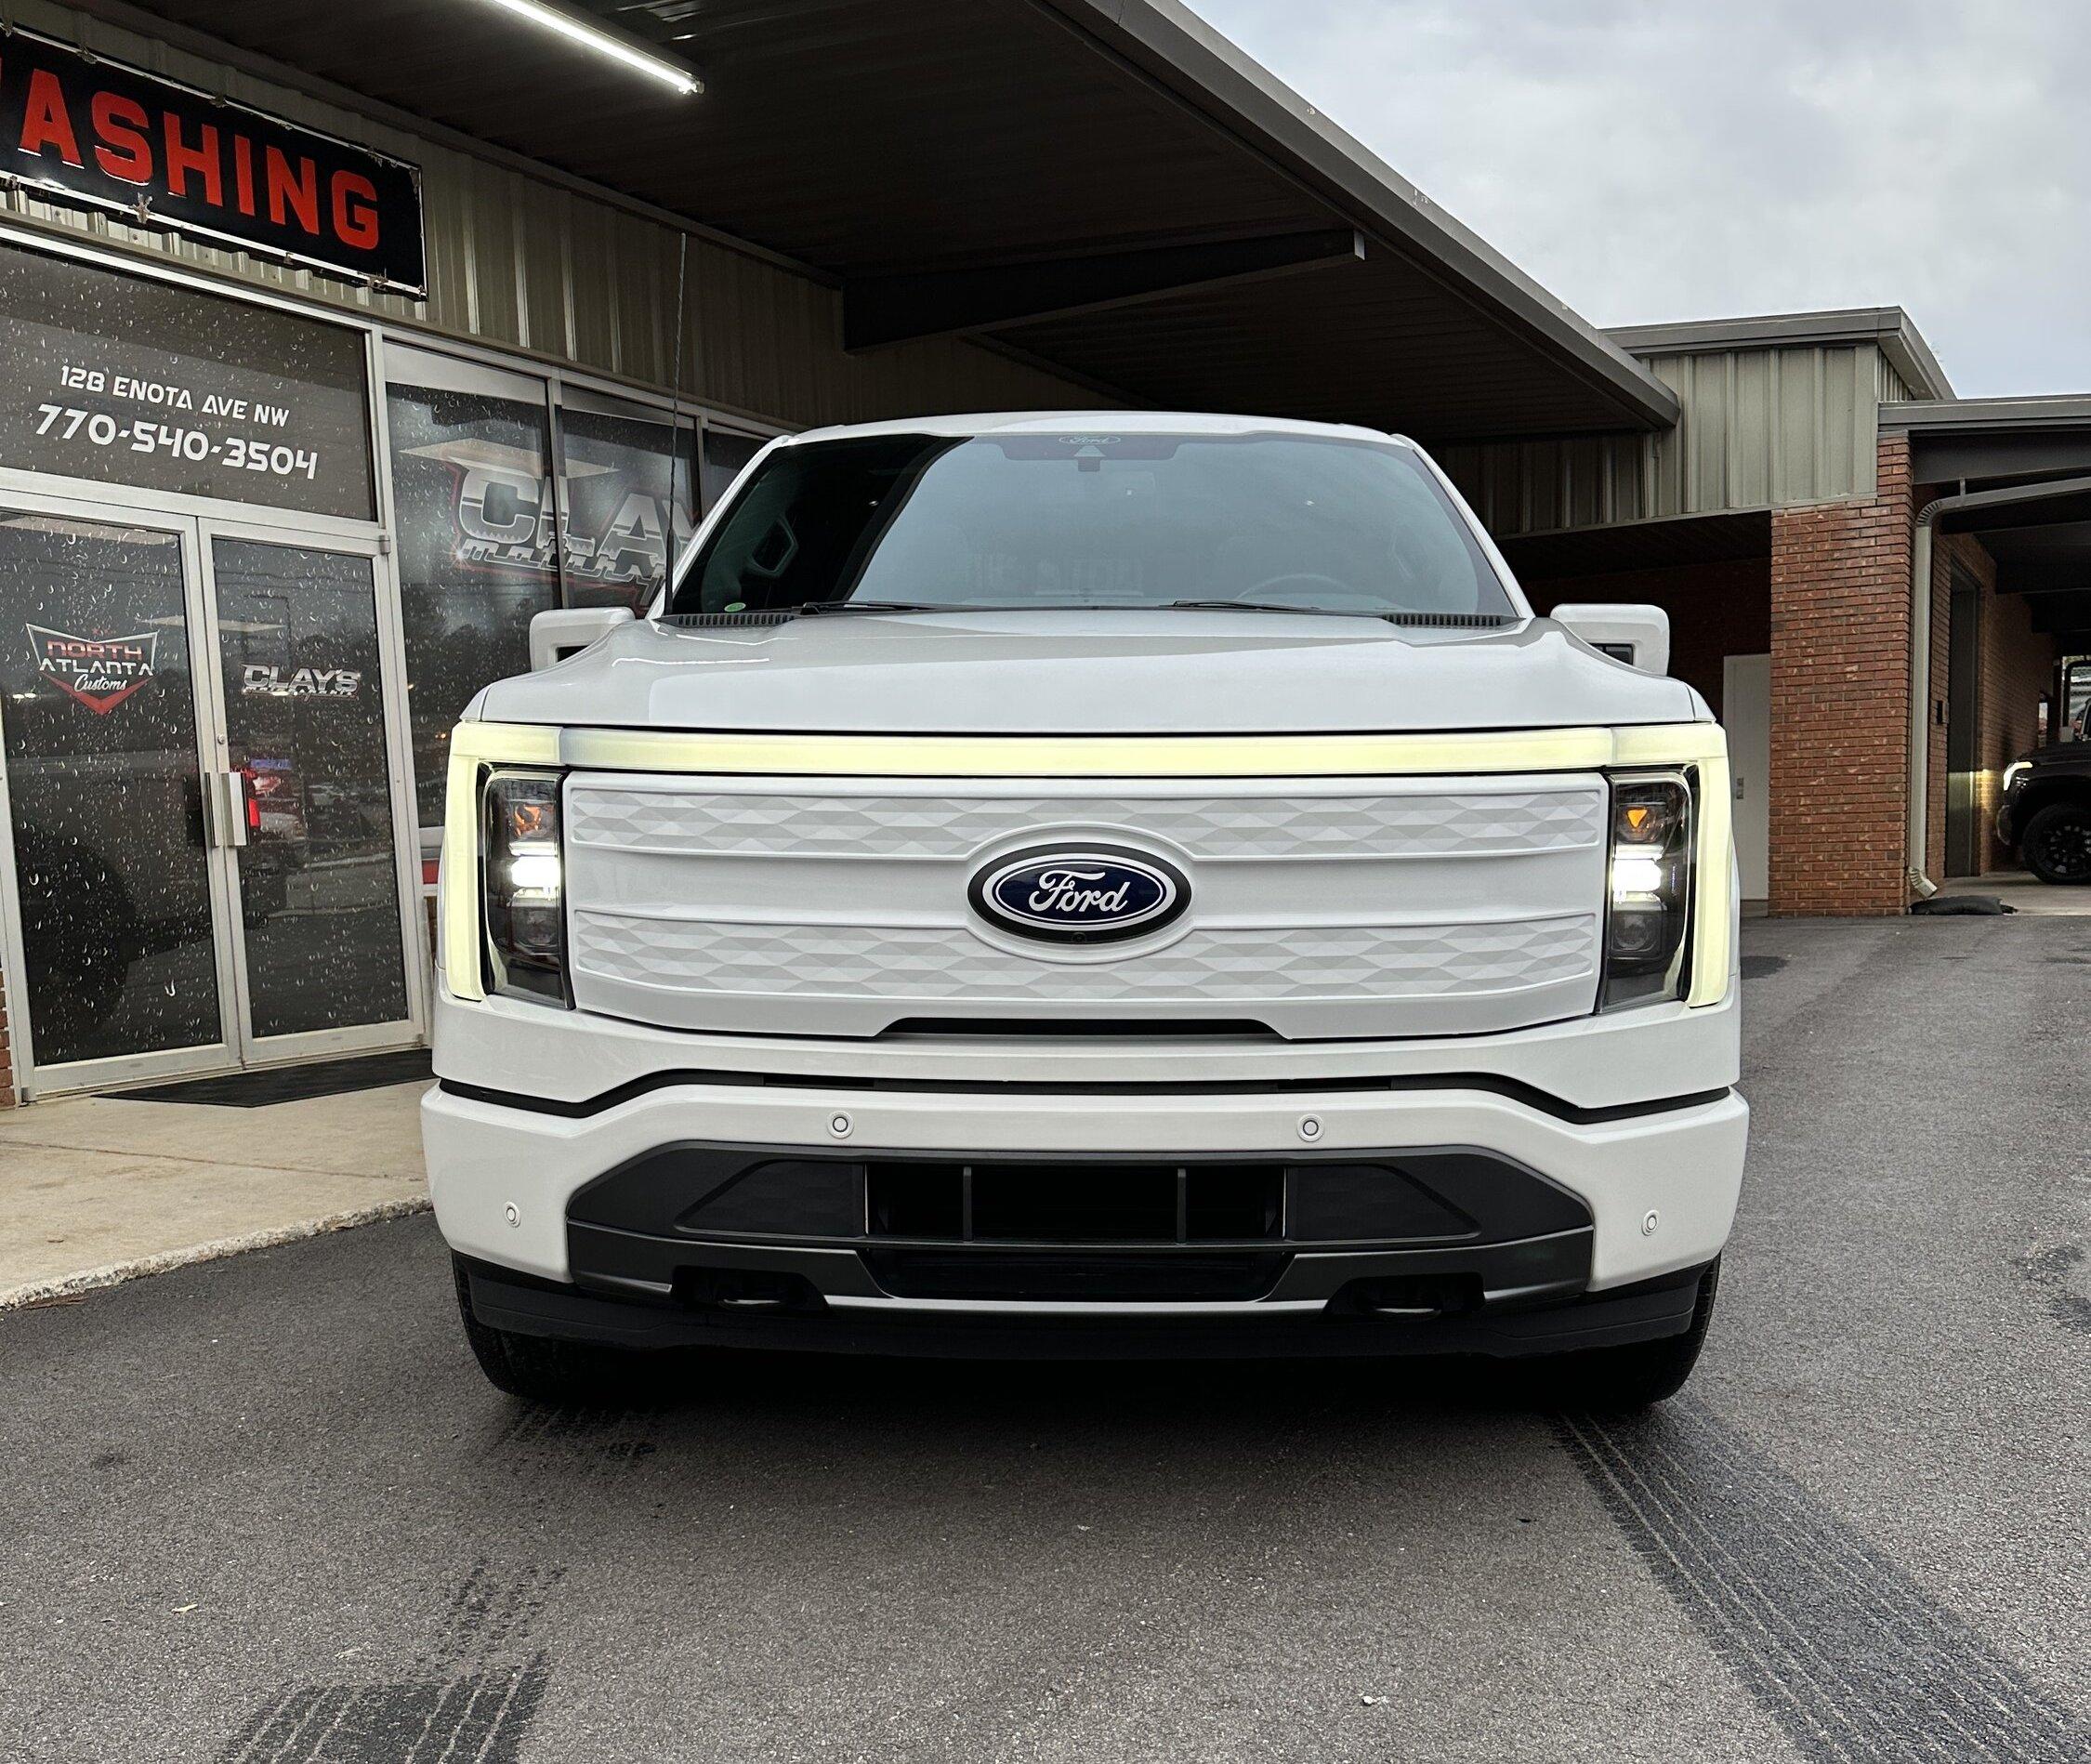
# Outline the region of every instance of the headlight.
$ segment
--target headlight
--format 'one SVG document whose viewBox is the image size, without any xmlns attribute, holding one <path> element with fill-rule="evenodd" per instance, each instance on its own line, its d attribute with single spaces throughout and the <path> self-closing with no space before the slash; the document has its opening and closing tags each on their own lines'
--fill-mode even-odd
<svg viewBox="0 0 2091 1764">
<path fill-rule="evenodd" d="M 1681 774 L 1670 772 L 1612 775 L 1604 965 L 1598 1008 L 1608 1009 L 1676 998 L 1682 991 L 1691 902 L 1693 801 L 1690 784 Z"/>
<path fill-rule="evenodd" d="M 481 802 L 480 881 L 485 935 L 485 981 L 488 993 L 527 996 L 569 1007 L 563 905 L 563 851 L 560 823 L 560 773 L 498 769 L 485 776 Z"/>
<path fill-rule="evenodd" d="M 2021 760 L 2006 765 L 2002 776 L 2001 794 L 2008 795 L 2017 780 L 2030 769 L 2030 762 Z"/>
</svg>

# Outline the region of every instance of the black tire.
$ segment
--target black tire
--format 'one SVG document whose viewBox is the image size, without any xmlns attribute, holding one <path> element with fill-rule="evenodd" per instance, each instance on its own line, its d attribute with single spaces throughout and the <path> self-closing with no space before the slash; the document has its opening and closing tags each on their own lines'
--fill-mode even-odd
<svg viewBox="0 0 2091 1764">
<path fill-rule="evenodd" d="M 2053 885 L 2081 885 L 2091 883 L 2091 803 L 2077 801 L 2050 803 L 2034 813 L 2027 822 L 2021 840 L 2021 850 L 2027 867 L 2041 882 Z"/>
<path fill-rule="evenodd" d="M 1703 1273 L 1691 1323 L 1683 1335 L 1563 1356 L 1558 1362 L 1545 1362 L 1555 1407 L 1624 1413 L 1646 1408 L 1675 1395 L 1686 1384 L 1699 1358 L 1712 1316 L 1721 1267 L 1717 1258 Z"/>
<path fill-rule="evenodd" d="M 467 1339 L 484 1375 L 497 1389 L 512 1396 L 549 1404 L 601 1404 L 629 1401 L 637 1385 L 638 1356 L 619 1349 L 502 1330 L 481 1321 L 473 1310 L 467 1271 L 462 1260 L 454 1257 L 454 1272 L 460 1312 Z"/>
</svg>

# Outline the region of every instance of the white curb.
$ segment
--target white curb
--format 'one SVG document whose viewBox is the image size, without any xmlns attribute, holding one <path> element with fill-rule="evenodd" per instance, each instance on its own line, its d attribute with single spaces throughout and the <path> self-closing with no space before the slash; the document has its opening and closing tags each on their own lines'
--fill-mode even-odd
<svg viewBox="0 0 2091 1764">
<path fill-rule="evenodd" d="M 335 1214 L 160 1253 L 57 1278 L 0 1290 L 0 1313 L 112 1285 L 136 1278 L 375 1222 L 409 1216 L 428 1209 L 430 1203 L 427 1195 L 402 1197 Z"/>
</svg>

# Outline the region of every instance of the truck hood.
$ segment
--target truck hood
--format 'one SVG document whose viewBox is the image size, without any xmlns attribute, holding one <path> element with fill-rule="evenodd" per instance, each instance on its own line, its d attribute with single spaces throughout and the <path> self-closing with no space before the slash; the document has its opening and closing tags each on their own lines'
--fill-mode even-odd
<svg viewBox="0 0 2091 1764">
<path fill-rule="evenodd" d="M 2018 762 L 2042 769 L 2052 766 L 2071 766 L 2091 770 L 2091 742 L 2073 740 L 2067 742 L 2056 742 L 2022 754 Z"/>
<path fill-rule="evenodd" d="M 1365 617 L 1190 612 L 1078 611 L 930 614 L 840 613 L 771 625 L 685 626 L 638 621 L 559 665 L 490 686 L 468 714 L 492 721 L 699 731 L 1039 735 L 1413 731 L 1677 722 L 1709 718 L 1703 701 L 1680 681 L 1648 675 L 1595 652 L 1546 619 L 1491 631 L 1403 628 Z"/>
</svg>

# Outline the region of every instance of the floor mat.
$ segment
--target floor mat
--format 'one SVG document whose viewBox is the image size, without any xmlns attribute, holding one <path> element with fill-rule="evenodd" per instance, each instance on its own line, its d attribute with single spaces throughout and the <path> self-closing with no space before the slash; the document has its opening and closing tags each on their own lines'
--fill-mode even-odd
<svg viewBox="0 0 2091 1764">
<path fill-rule="evenodd" d="M 429 1079 L 433 1076 L 428 1049 L 415 1048 L 258 1071 L 232 1073 L 106 1093 L 116 1099 L 255 1108 Z"/>
</svg>

